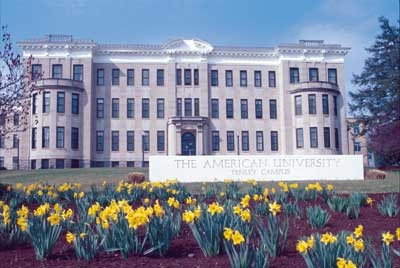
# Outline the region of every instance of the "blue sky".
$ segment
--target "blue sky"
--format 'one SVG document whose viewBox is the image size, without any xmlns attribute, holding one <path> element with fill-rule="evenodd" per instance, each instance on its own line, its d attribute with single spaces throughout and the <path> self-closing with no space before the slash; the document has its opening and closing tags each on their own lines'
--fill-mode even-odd
<svg viewBox="0 0 400 268">
<path fill-rule="evenodd" d="M 398 0 L 266 0 L 229 0 L 109 0 L 1 0 L 1 24 L 7 24 L 14 41 L 30 38 L 40 37 L 46 34 L 70 34 L 80 38 L 92 39 L 102 43 L 162 43 L 173 38 L 191 38 L 195 37 L 206 40 L 212 44 L 223 45 L 274 46 L 280 43 L 295 42 L 299 39 L 320 39 L 353 47 L 346 59 L 346 86 L 350 91 L 354 88 L 350 83 L 352 73 L 357 73 L 361 71 L 366 54 L 364 48 L 370 46 L 379 32 L 378 17 L 384 15 L 394 24 L 399 16 L 399 4 Z"/>
</svg>

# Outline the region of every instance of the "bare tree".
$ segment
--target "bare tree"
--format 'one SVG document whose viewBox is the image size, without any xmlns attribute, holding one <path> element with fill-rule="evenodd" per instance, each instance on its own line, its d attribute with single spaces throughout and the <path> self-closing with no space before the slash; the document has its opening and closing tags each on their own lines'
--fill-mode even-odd
<svg viewBox="0 0 400 268">
<path fill-rule="evenodd" d="M 3 135 L 12 132 L 24 131 L 28 126 L 28 121 L 30 110 L 30 103 L 32 95 L 35 90 L 35 80 L 41 77 L 42 73 L 33 74 L 31 73 L 32 57 L 24 59 L 14 49 L 10 34 L 7 30 L 7 26 L 2 26 L 2 43 L 0 49 L 0 135 Z"/>
</svg>

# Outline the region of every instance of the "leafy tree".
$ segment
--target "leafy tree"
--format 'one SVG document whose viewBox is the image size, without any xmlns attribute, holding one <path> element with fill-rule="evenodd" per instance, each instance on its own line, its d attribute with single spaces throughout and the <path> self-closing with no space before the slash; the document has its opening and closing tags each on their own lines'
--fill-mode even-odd
<svg viewBox="0 0 400 268">
<path fill-rule="evenodd" d="M 7 31 L 7 27 L 3 26 L 1 29 L 0 58 L 0 136 L 12 132 L 24 131 L 28 125 L 28 117 L 30 110 L 30 101 L 34 88 L 34 82 L 31 78 L 30 72 L 31 68 L 32 56 L 24 60 L 20 56 L 14 49 L 10 34 Z"/>
<path fill-rule="evenodd" d="M 381 17 L 379 19 L 381 32 L 376 38 L 375 44 L 365 50 L 371 55 L 366 59 L 364 68 L 360 75 L 353 75 L 353 83 L 359 88 L 354 92 L 350 92 L 351 102 L 349 106 L 352 113 L 357 117 L 365 121 L 371 149 L 384 159 L 387 164 L 400 164 L 400 28 L 397 26 L 390 25 L 388 19 Z"/>
</svg>

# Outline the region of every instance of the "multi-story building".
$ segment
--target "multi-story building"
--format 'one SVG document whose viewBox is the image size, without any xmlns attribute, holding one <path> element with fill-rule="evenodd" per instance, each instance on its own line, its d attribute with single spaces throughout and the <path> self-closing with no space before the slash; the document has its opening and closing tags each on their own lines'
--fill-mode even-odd
<svg viewBox="0 0 400 268">
<path fill-rule="evenodd" d="M 202 40 L 196 39 L 186 40 L 178 39 L 159 45 L 107 45 L 85 40 L 78 40 L 68 36 L 49 35 L 44 38 L 19 42 L 24 57 L 33 56 L 32 75 L 42 73 L 41 79 L 36 82 L 39 92 L 33 95 L 28 129 L 21 136 L 17 149 L 9 149 L 5 144 L 0 151 L 0 164 L 12 169 L 13 160 L 26 168 L 50 168 L 104 166 L 135 166 L 147 161 L 149 155 L 227 155 L 231 154 L 250 155 L 289 154 L 348 154 L 348 146 L 345 104 L 344 58 L 350 49 L 338 45 L 315 41 L 302 40 L 295 44 L 283 44 L 276 47 L 248 47 L 214 46 Z M 18 148 L 19 158 L 15 159 Z"/>
<path fill-rule="evenodd" d="M 347 128 L 348 134 L 348 150 L 349 154 L 359 155 L 363 155 L 363 160 L 364 166 L 369 167 L 375 167 L 375 156 L 373 152 L 368 148 L 369 142 L 368 134 L 365 125 L 365 121 L 355 118 L 347 118 L 347 122 L 348 126 Z"/>
</svg>

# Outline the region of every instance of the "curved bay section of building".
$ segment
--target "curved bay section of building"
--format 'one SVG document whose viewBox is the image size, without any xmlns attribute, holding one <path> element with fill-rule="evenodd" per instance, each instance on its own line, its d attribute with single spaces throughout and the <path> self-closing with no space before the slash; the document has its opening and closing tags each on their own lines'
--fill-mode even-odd
<svg viewBox="0 0 400 268">
<path fill-rule="evenodd" d="M 87 104 L 81 102 L 85 93 L 83 82 L 69 79 L 42 79 L 36 82 L 37 91 L 33 95 L 32 99 L 31 124 L 31 137 L 30 156 L 32 168 L 53 168 L 76 167 L 81 167 L 83 158 L 82 147 L 82 136 L 85 134 L 80 132 L 83 128 L 83 122 L 82 117 L 83 111 L 82 107 Z"/>
<path fill-rule="evenodd" d="M 341 92 L 337 84 L 323 81 L 309 81 L 296 84 L 289 92 L 291 96 L 293 120 L 293 143 L 294 153 L 299 154 L 338 154 L 342 153 L 340 149 L 341 139 L 341 134 L 340 112 L 344 103 Z"/>
</svg>

